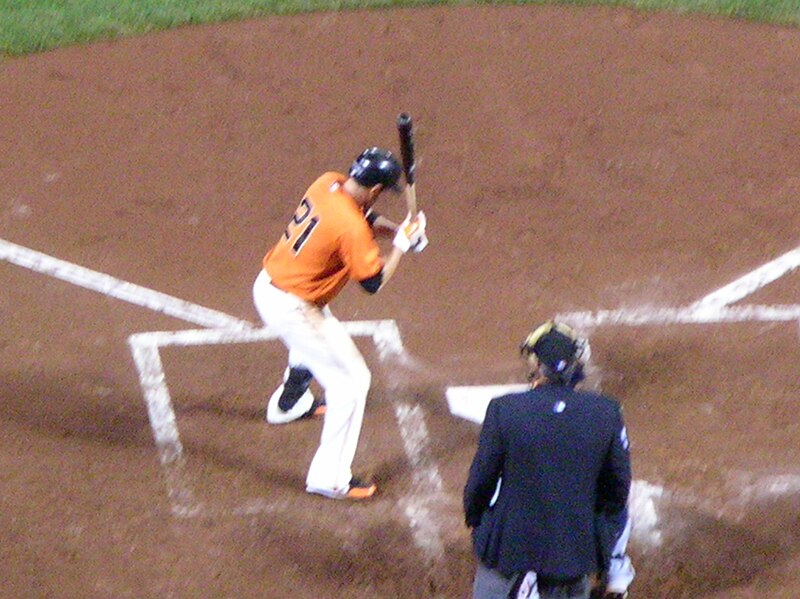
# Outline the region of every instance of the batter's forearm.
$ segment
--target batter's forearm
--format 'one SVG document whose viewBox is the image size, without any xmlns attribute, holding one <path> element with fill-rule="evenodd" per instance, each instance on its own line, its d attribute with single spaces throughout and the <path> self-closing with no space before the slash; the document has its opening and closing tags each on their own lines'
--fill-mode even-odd
<svg viewBox="0 0 800 599">
<path fill-rule="evenodd" d="M 373 210 L 370 210 L 365 217 L 368 223 L 376 236 L 385 237 L 390 237 L 395 234 L 399 225 L 393 221 L 387 218 Z"/>
<path fill-rule="evenodd" d="M 399 226 L 399 224 L 381 215 L 378 215 L 373 224 L 373 229 L 377 232 L 381 232 L 389 234 L 394 234 Z"/>
<path fill-rule="evenodd" d="M 392 277 L 396 271 L 399 265 L 401 259 L 404 254 L 400 249 L 393 247 L 391 252 L 385 262 L 382 271 L 382 281 L 381 288 L 383 288 Z"/>
</svg>

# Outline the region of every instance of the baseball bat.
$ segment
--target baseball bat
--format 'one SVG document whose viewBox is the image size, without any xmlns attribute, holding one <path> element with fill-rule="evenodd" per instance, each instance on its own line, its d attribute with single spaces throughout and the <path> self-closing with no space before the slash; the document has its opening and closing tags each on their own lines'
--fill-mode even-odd
<svg viewBox="0 0 800 599">
<path fill-rule="evenodd" d="M 416 215 L 418 210 L 417 205 L 415 189 L 415 151 L 413 122 L 411 116 L 407 113 L 401 113 L 397 118 L 397 129 L 398 129 L 402 163 L 407 185 L 405 191 L 408 210 L 412 217 Z"/>
</svg>

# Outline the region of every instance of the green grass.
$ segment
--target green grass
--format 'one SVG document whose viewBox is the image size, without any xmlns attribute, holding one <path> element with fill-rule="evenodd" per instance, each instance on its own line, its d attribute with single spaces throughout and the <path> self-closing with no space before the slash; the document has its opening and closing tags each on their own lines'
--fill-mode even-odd
<svg viewBox="0 0 800 599">
<path fill-rule="evenodd" d="M 478 4 L 479 0 L 206 0 L 0 0 L 0 54 L 19 55 L 47 50 L 66 45 L 104 39 L 110 39 L 192 24 L 247 18 L 271 14 L 285 14 L 309 11 L 398 6 L 446 4 Z M 800 0 L 561 0 L 564 4 L 625 6 L 647 10 L 670 10 L 684 12 L 699 12 L 794 26 L 800 25 Z M 524 4 L 527 0 L 509 0 L 509 3 Z M 530 3 L 545 4 L 547 0 L 531 0 Z M 502 1 L 488 0 L 494 5 Z"/>
<path fill-rule="evenodd" d="M 607 2 L 595 2 L 586 0 L 569 2 L 573 4 L 601 4 L 623 6 L 627 6 L 644 10 L 671 10 L 677 12 L 693 12 L 717 15 L 783 25 L 800 26 L 800 0 L 619 0 Z"/>
</svg>

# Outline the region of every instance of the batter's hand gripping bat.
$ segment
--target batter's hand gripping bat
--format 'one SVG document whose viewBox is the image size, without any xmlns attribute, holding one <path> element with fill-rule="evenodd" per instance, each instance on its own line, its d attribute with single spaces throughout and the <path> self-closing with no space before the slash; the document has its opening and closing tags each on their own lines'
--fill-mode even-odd
<svg viewBox="0 0 800 599">
<path fill-rule="evenodd" d="M 407 183 L 405 191 L 407 206 L 412 218 L 416 216 L 418 210 L 417 206 L 415 190 L 415 156 L 413 124 L 411 116 L 406 113 L 401 113 L 397 118 L 397 123 L 402 161 L 405 177 Z"/>
</svg>

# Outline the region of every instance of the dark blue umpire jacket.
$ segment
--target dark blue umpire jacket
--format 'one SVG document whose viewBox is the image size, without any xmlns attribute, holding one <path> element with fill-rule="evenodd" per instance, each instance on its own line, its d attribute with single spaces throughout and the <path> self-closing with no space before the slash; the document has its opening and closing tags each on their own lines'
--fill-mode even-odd
<svg viewBox="0 0 800 599">
<path fill-rule="evenodd" d="M 595 535 L 595 511 L 615 515 L 625 510 L 631 483 L 629 446 L 621 409 L 617 402 L 603 395 L 552 384 L 547 384 L 525 392 L 495 398 L 489 404 L 463 497 L 467 525 L 471 527 L 475 552 L 483 564 L 507 576 L 532 570 L 544 577 L 567 580 L 596 572 L 598 568 Z"/>
</svg>

